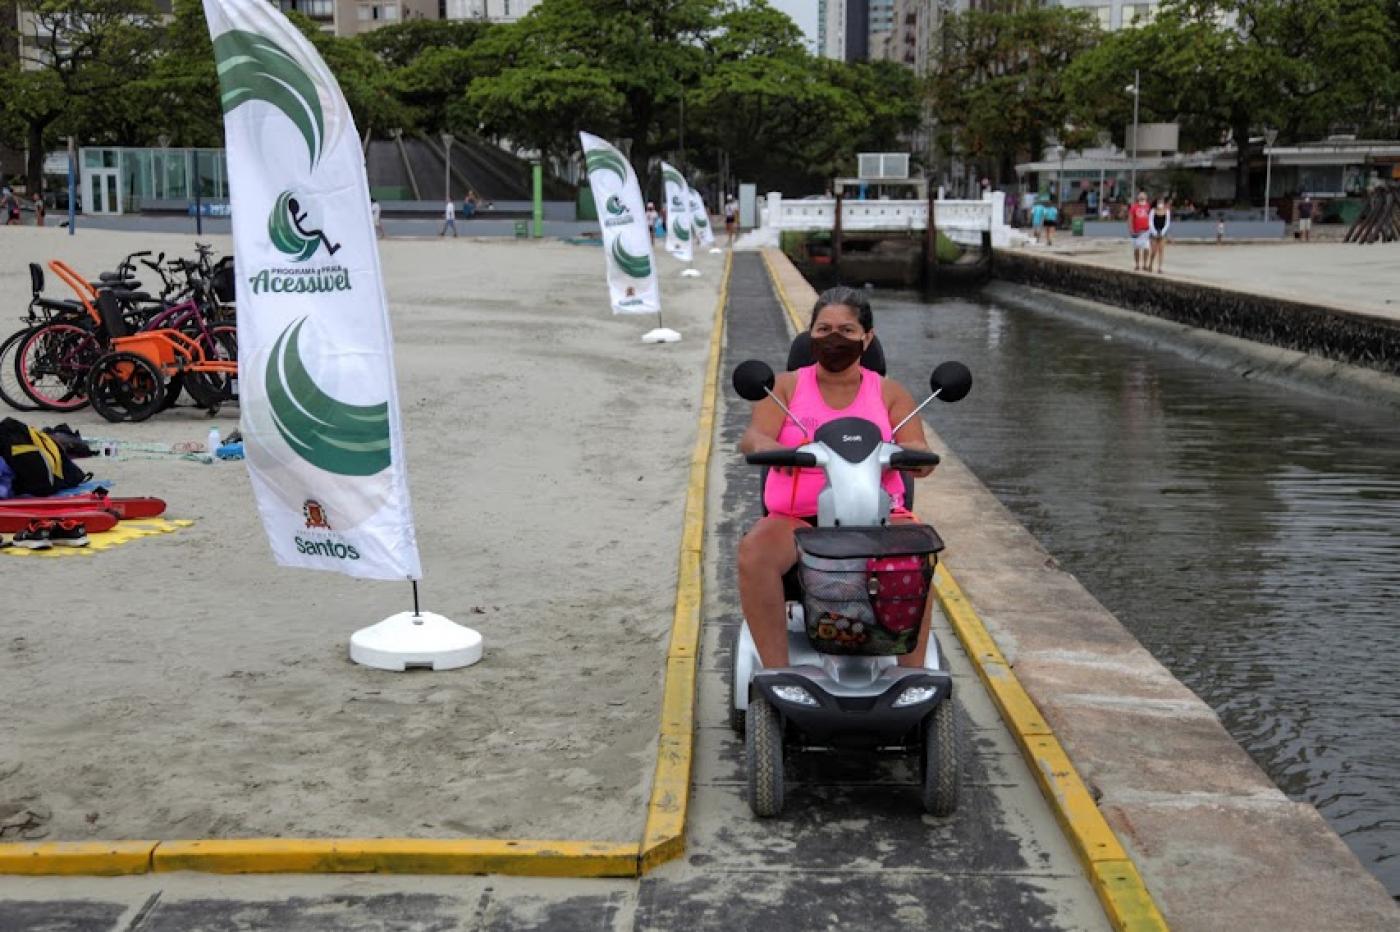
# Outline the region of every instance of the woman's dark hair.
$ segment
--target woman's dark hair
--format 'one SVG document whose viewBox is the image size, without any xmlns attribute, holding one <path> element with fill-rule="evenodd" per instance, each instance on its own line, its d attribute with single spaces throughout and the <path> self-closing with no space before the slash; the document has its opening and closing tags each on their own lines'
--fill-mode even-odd
<svg viewBox="0 0 1400 932">
<path fill-rule="evenodd" d="M 873 314 L 866 291 L 846 286 L 837 286 L 828 289 L 820 294 L 813 309 L 809 330 L 814 326 L 821 310 L 831 305 L 846 305 L 856 312 L 861 327 L 867 331 L 873 330 Z"/>
</svg>

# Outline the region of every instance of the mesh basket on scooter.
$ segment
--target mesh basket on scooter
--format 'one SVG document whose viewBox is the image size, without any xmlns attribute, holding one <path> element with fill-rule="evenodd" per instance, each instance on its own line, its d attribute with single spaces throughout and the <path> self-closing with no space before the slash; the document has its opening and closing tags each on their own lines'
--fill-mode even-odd
<svg viewBox="0 0 1400 932">
<path fill-rule="evenodd" d="M 828 654 L 898 655 L 911 652 L 915 647 L 926 604 L 937 553 L 944 545 L 932 528 L 918 523 L 864 528 L 803 528 L 796 532 L 806 631 L 816 650 Z"/>
</svg>

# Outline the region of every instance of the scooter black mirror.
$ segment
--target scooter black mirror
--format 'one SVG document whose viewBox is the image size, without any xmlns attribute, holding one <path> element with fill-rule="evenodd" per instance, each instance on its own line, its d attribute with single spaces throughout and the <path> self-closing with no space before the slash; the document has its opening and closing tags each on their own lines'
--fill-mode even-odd
<svg viewBox="0 0 1400 932">
<path fill-rule="evenodd" d="M 940 400 L 946 402 L 956 402 L 965 397 L 972 387 L 972 376 L 969 369 L 962 363 L 955 361 L 946 361 L 935 368 L 930 379 L 930 389 Z"/>
<path fill-rule="evenodd" d="M 775 376 L 770 366 L 759 360 L 748 360 L 737 366 L 733 373 L 732 380 L 733 386 L 737 394 L 746 400 L 753 402 L 760 401 L 766 397 L 775 384 Z"/>
</svg>

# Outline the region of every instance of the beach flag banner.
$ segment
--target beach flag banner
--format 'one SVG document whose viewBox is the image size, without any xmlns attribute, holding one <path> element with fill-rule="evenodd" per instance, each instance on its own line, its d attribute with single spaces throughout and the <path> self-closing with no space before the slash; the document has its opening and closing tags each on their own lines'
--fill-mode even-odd
<svg viewBox="0 0 1400 932">
<path fill-rule="evenodd" d="M 689 263 L 693 261 L 693 242 L 694 236 L 690 205 L 690 188 L 679 171 L 664 161 L 661 165 L 667 214 L 666 250 L 682 262 Z"/>
<path fill-rule="evenodd" d="M 387 307 L 359 135 L 337 81 L 308 40 L 267 0 L 203 0 L 219 74 L 225 127 L 233 235 L 238 264 L 240 425 L 254 494 L 275 558 L 281 565 L 328 570 L 371 579 L 419 579 L 421 568 L 409 496 Z"/>
<path fill-rule="evenodd" d="M 661 309 L 660 295 L 651 243 L 641 191 L 635 172 L 620 151 L 601 138 L 581 131 L 580 135 L 590 187 L 601 227 L 612 309 L 615 314 L 659 313 Z"/>
<path fill-rule="evenodd" d="M 715 237 L 713 231 L 703 199 L 695 189 L 689 188 L 690 202 L 693 225 L 698 238 L 697 246 L 712 246 L 715 242 Z"/>
</svg>

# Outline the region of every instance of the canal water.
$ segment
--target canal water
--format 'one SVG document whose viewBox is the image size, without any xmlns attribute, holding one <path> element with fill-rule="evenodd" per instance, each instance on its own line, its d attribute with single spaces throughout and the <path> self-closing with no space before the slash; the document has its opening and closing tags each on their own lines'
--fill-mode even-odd
<svg viewBox="0 0 1400 932">
<path fill-rule="evenodd" d="M 960 358 L 974 371 L 974 391 L 957 406 L 934 406 L 931 419 L 942 436 L 1020 521 L 1181 680 L 1213 707 L 1231 734 L 1290 797 L 1313 803 L 1393 896 L 1400 896 L 1400 426 L 1393 412 L 1264 385 L 1103 331 L 1057 312 L 1014 310 L 975 297 L 923 300 L 911 293 L 877 292 L 875 321 L 896 376 L 917 394 L 937 360 Z"/>
</svg>

